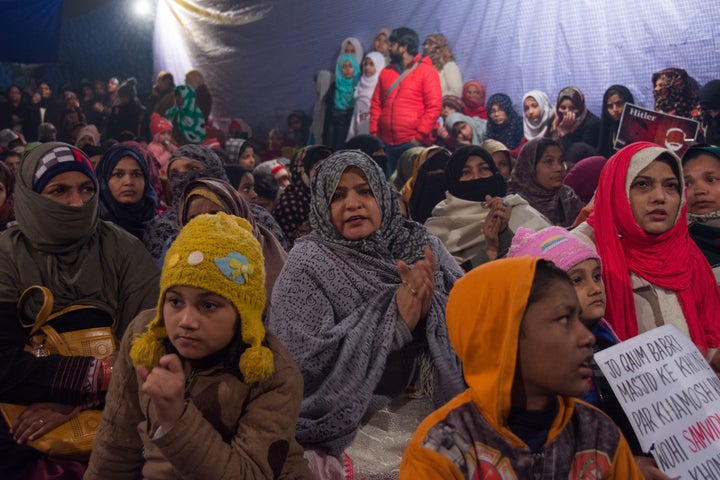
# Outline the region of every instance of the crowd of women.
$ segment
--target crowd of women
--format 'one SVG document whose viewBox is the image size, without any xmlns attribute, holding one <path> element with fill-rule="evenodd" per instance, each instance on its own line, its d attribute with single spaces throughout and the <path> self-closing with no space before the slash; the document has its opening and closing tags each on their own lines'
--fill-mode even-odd
<svg viewBox="0 0 720 480">
<path fill-rule="evenodd" d="M 26 406 L 17 417 L 0 420 L 0 473 L 7 478 L 219 478 L 374 478 L 396 475 L 405 448 L 422 418 L 473 386 L 446 323 L 446 306 L 455 282 L 480 265 L 502 262 L 501 258 L 528 255 L 553 260 L 573 281 L 581 309 L 580 319 L 604 348 L 669 323 L 688 336 L 714 367 L 720 366 L 720 156 L 717 124 L 720 111 L 720 79 L 697 91 L 684 71 L 670 68 L 653 76 L 657 110 L 702 120 L 704 138 L 681 155 L 649 142 L 636 142 L 616 152 L 614 142 L 623 105 L 634 100 L 628 89 L 616 84 L 607 90 L 600 119 L 587 110 L 580 88 L 562 88 L 554 106 L 544 92 L 532 89 L 522 98 L 523 114 L 515 112 L 511 98 L 499 92 L 485 100 L 485 86 L 474 80 L 464 83 L 443 34 L 428 35 L 423 47 L 439 71 L 444 97 L 434 145 L 407 149 L 390 179 L 386 179 L 382 141 L 367 132 L 368 101 L 379 71 L 387 64 L 389 30 L 380 31 L 366 56 L 357 38 L 343 41 L 334 77 L 322 75 L 324 87 L 312 122 L 301 113 L 290 114 L 291 136 L 272 131 L 266 147 L 249 139 L 249 127 L 238 120 L 225 131 L 213 130 L 208 104 L 212 100 L 199 72 L 192 70 L 178 87 L 164 71 L 153 89 L 154 106 L 141 108 L 132 82 L 123 82 L 125 100 L 108 111 L 98 102 L 98 123 L 57 124 L 63 143 L 45 136 L 30 144 L 28 114 L 12 113 L 0 140 L 4 150 L 0 173 L 0 402 Z M 70 458 L 50 454 L 41 440 L 90 410 L 102 415 L 92 451 Z M 601 408 L 621 427 L 646 478 L 667 478 L 640 447 L 597 367 L 593 369 L 583 399 Z M 110 329 L 116 341 L 107 349 L 60 354 L 42 325 L 60 334 Z M 111 121 L 118 105 L 132 105 L 139 114 L 129 136 Z M 494 338 L 483 338 L 479 349 L 495 350 Z M 10 87 L 8 109 L 17 108 L 15 87 Z M 142 138 L 144 127 L 153 135 L 150 143 Z M 368 442 L 380 453 L 367 456 Z"/>
</svg>

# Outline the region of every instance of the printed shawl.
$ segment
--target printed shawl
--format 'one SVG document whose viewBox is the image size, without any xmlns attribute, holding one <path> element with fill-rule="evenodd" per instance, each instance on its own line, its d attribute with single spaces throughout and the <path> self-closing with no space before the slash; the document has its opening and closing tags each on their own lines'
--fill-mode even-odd
<svg viewBox="0 0 720 480">
<path fill-rule="evenodd" d="M 393 258 L 368 254 L 323 238 L 314 232 L 297 240 L 273 291 L 269 327 L 285 345 L 302 372 L 305 384 L 304 398 L 297 425 L 296 437 L 304 447 L 320 449 L 332 455 L 339 455 L 351 444 L 364 419 L 392 400 L 374 393 L 383 374 L 390 352 L 408 343 L 411 335 L 398 313 L 394 297 L 402 282 Z M 435 293 L 426 319 L 425 334 L 428 350 L 435 366 L 434 403 L 438 407 L 465 389 L 460 367 L 448 341 L 444 313 L 448 294 L 455 280 L 462 276 L 462 271 L 436 238 L 430 237 L 430 245 L 436 257 Z"/>
<path fill-rule="evenodd" d="M 399 205 L 379 166 L 367 155 L 358 150 L 346 150 L 335 153 L 323 161 L 317 169 L 312 186 L 312 199 L 309 219 L 313 231 L 328 240 L 371 255 L 385 257 L 397 260 L 404 260 L 408 266 L 424 256 L 423 247 L 428 244 L 428 234 L 424 227 L 416 222 L 405 220 L 401 215 Z M 333 225 L 329 214 L 332 197 L 344 171 L 351 166 L 359 167 L 364 173 L 382 214 L 380 229 L 363 240 L 347 240 L 338 233 Z"/>
<path fill-rule="evenodd" d="M 614 145 L 620 122 L 613 119 L 608 112 L 607 106 L 609 98 L 616 94 L 620 96 L 625 103 L 635 103 L 633 95 L 627 87 L 615 84 L 609 87 L 604 94 L 602 104 L 601 124 L 600 128 L 599 139 L 597 150 L 598 154 L 608 158 L 616 152 Z"/>
<path fill-rule="evenodd" d="M 196 144 L 205 140 L 206 132 L 205 118 L 197 103 L 197 97 L 195 92 L 190 86 L 180 85 L 175 88 L 175 94 L 180 96 L 182 99 L 180 106 L 175 105 L 166 112 L 165 117 L 174 123 L 180 133 L 185 141 Z"/>
<path fill-rule="evenodd" d="M 428 234 L 422 225 L 401 218 L 398 204 L 380 169 L 370 157 L 359 151 L 341 151 L 323 160 L 313 180 L 313 197 L 310 215 L 313 232 L 297 240 L 273 291 L 269 326 L 288 349 L 304 376 L 305 392 L 297 427 L 297 438 L 305 448 L 317 448 L 337 456 L 351 443 L 363 420 L 390 401 L 389 396 L 374 394 L 385 371 L 389 354 L 409 345 L 412 335 L 397 312 L 396 293 L 402 284 L 395 261 L 402 259 L 411 264 L 423 256 L 423 247 L 428 244 L 436 256 L 435 287 L 430 309 L 425 319 L 424 340 L 433 365 L 434 402 L 439 406 L 464 389 L 460 367 L 448 341 L 444 318 L 444 311 L 449 291 L 462 272 L 437 238 Z M 383 217 L 379 230 L 364 240 L 355 241 L 346 240 L 335 231 L 331 221 L 329 203 L 342 174 L 348 166 L 356 166 L 364 172 Z M 419 326 L 414 334 L 424 337 Z M 412 356 L 407 359 L 411 366 L 416 359 Z"/>
</svg>

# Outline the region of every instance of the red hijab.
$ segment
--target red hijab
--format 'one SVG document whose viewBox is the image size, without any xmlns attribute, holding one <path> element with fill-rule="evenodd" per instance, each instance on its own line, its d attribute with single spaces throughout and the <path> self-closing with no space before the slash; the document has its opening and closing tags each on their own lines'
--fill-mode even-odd
<svg viewBox="0 0 720 480">
<path fill-rule="evenodd" d="M 676 293 L 686 321 L 691 339 L 704 353 L 710 348 L 717 347 L 720 339 L 720 291 L 707 261 L 697 246 L 689 237 L 683 181 L 680 177 L 682 203 L 675 224 L 670 230 L 658 235 L 648 234 L 640 228 L 634 218 L 626 188 L 628 169 L 635 175 L 664 153 L 672 157 L 682 173 L 681 161 L 675 154 L 650 142 L 637 142 L 623 148 L 609 159 L 602 171 L 595 197 L 595 210 L 588 220 L 595 233 L 597 250 L 602 260 L 603 270 L 602 276 L 607 290 L 607 302 L 606 317 L 621 340 L 637 336 L 638 329 L 633 292 L 629 272 L 633 272 L 653 284 Z"/>
<path fill-rule="evenodd" d="M 468 116 L 481 118 L 487 120 L 488 117 L 485 105 L 486 90 L 484 85 L 479 82 L 474 80 L 470 80 L 464 84 L 462 94 L 462 99 L 464 106 L 462 113 Z M 481 93 L 481 98 L 479 101 L 475 101 L 467 97 L 467 88 L 473 84 Z"/>
</svg>

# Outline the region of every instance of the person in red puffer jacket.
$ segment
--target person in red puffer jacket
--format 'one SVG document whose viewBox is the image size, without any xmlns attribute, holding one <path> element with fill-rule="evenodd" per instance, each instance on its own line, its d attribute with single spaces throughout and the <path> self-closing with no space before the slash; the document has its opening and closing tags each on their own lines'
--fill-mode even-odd
<svg viewBox="0 0 720 480">
<path fill-rule="evenodd" d="M 392 31 L 390 38 L 391 65 L 382 70 L 371 101 L 370 122 L 370 133 L 379 137 L 386 145 L 385 149 L 388 159 L 386 176 L 390 176 L 396 168 L 398 158 L 406 150 L 414 146 L 432 144 L 431 133 L 442 108 L 442 96 L 439 76 L 429 57 L 422 57 L 418 52 L 419 38 L 416 32 L 408 28 L 402 27 Z"/>
</svg>

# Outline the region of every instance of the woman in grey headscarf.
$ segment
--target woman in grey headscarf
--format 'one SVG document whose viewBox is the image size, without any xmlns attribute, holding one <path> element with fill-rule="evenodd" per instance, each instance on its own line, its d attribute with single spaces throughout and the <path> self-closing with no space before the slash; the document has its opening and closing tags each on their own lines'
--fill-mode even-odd
<svg viewBox="0 0 720 480">
<path fill-rule="evenodd" d="M 344 452 L 350 445 L 361 427 L 375 412 L 405 391 L 417 375 L 421 357 L 428 359 L 428 375 L 423 375 L 423 386 L 432 386 L 433 401 L 439 406 L 464 389 L 460 368 L 447 338 L 444 311 L 449 291 L 462 272 L 441 243 L 420 224 L 402 218 L 398 204 L 380 169 L 370 157 L 358 150 L 336 152 L 321 163 L 313 180 L 310 219 L 313 233 L 297 239 L 273 291 L 269 325 L 293 356 L 304 376 L 305 394 L 297 427 L 297 437 L 313 465 L 339 465 Z"/>
<path fill-rule="evenodd" d="M 172 192 L 172 204 L 169 209 L 152 219 L 145 229 L 143 241 L 147 249 L 156 261 L 160 259 L 165 248 L 167 240 L 176 236 L 182 226 L 178 216 L 178 210 L 183 190 L 188 183 L 194 179 L 208 177 L 228 181 L 222 162 L 218 156 L 210 148 L 200 145 L 188 144 L 181 147 L 172 154 L 167 166 L 169 185 Z"/>
</svg>

